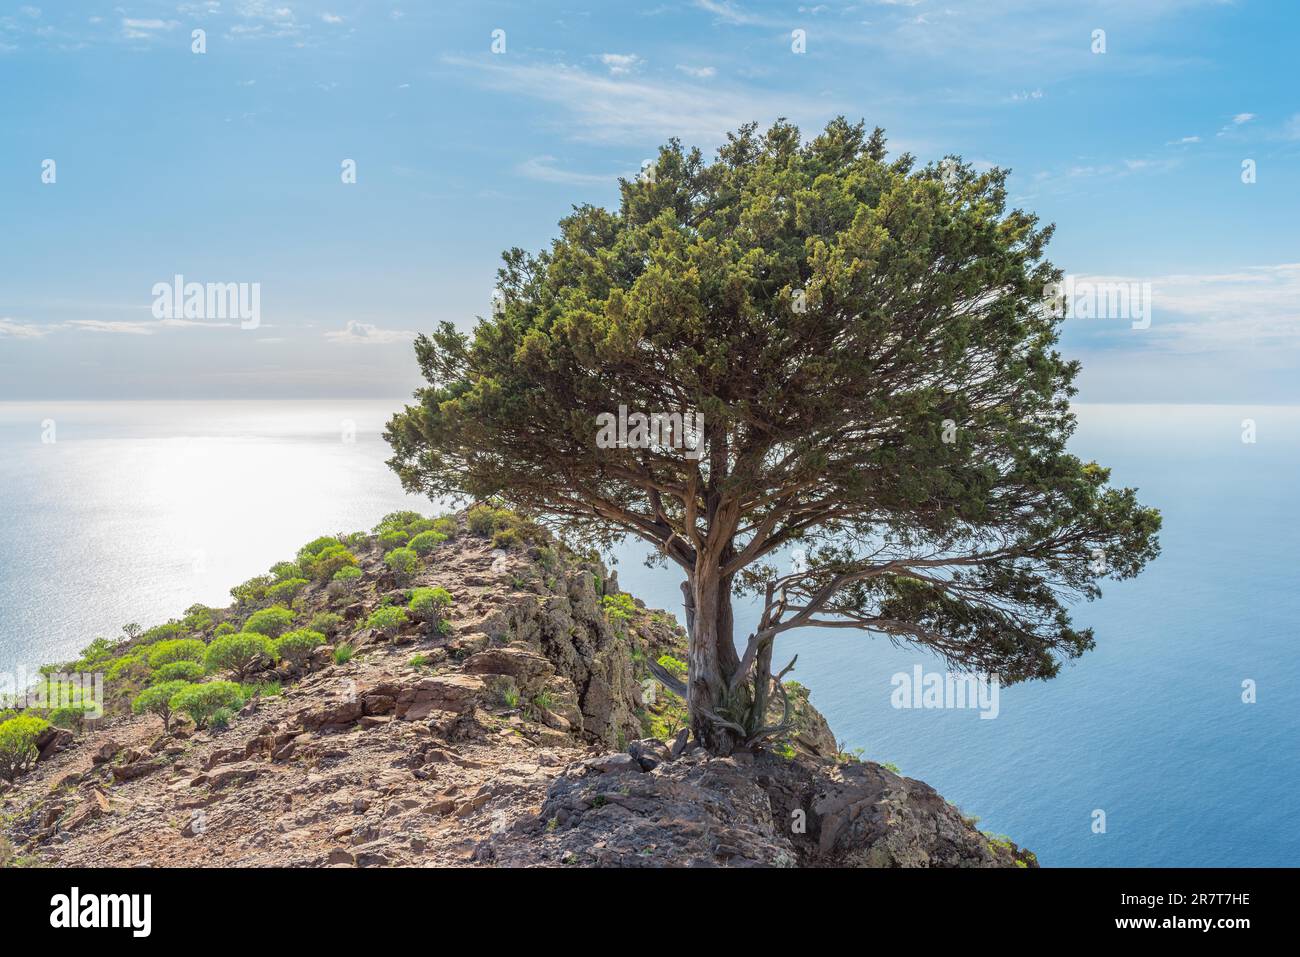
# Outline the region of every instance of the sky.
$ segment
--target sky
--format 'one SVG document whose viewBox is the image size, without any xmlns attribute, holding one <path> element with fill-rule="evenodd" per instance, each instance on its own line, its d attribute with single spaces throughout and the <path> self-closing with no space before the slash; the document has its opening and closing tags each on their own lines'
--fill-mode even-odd
<svg viewBox="0 0 1300 957">
<path fill-rule="evenodd" d="M 410 340 L 445 319 L 467 328 L 488 310 L 501 250 L 545 247 L 574 203 L 616 204 L 618 176 L 633 176 L 670 136 L 710 152 L 739 124 L 788 117 L 809 136 L 838 113 L 886 128 L 891 148 L 930 163 L 954 153 L 979 167 L 1008 167 L 1011 201 L 1058 227 L 1048 256 L 1078 282 L 1122 283 L 1146 309 L 1065 320 L 1062 351 L 1083 361 L 1079 400 L 1097 402 L 1293 403 L 1300 399 L 1300 183 L 1300 7 L 1284 0 L 1166 0 L 1083 2 L 912 0 L 809 4 L 722 0 L 635 3 L 226 0 L 219 2 L 2 2 L 0 25 L 0 399 L 404 397 L 420 384 Z M 256 321 L 159 315 L 159 283 L 256 283 Z"/>
</svg>

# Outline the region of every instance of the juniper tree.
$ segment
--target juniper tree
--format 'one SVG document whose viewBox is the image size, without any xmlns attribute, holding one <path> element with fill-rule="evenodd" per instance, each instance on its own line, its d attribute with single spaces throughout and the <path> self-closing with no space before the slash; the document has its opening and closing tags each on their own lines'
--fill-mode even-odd
<svg viewBox="0 0 1300 957">
<path fill-rule="evenodd" d="M 605 547 L 630 534 L 645 540 L 682 571 L 689 639 L 686 687 L 661 669 L 657 676 L 686 695 L 695 736 L 716 754 L 756 745 L 790 719 L 780 672 L 773 674 L 774 639 L 799 627 L 858 629 L 932 650 L 952 669 L 987 673 L 1006 683 L 1047 678 L 1094 645 L 1093 632 L 1072 624 L 1069 605 L 1099 596 L 1099 581 L 1132 577 L 1157 553 L 1158 512 L 1140 505 L 1132 489 L 1110 487 L 1108 470 L 1066 450 L 1075 422 L 1068 403 L 1079 366 L 1057 352 L 1059 314 L 1043 307 L 1044 291 L 1062 275 L 1043 256 L 1053 228 L 1007 204 L 1004 170 L 977 171 L 956 157 L 922 167 L 909 155 L 887 156 L 883 133 L 840 118 L 807 144 L 787 122 L 732 133 L 713 162 L 671 140 L 645 177 L 622 182 L 619 209 L 575 206 L 549 248 L 532 256 L 516 248 L 504 254 L 496 308 L 467 336 L 447 322 L 414 344 L 427 387 L 387 427 L 393 466 L 409 491 L 504 500 L 580 543 Z M 595 437 L 621 405 L 641 413 L 703 415 L 697 453 L 675 448 L 679 435 L 610 448 Z M 762 596 L 758 626 L 736 647 L 732 602 L 741 593 Z"/>
</svg>

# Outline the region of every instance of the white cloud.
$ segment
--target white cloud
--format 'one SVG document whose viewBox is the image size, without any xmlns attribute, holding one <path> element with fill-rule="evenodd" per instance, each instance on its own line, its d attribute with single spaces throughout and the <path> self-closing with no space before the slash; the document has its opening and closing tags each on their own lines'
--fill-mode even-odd
<svg viewBox="0 0 1300 957">
<path fill-rule="evenodd" d="M 143 322 L 92 320 L 71 320 L 68 325 L 78 329 L 98 333 L 112 334 L 151 335 L 162 323 L 157 321 Z"/>
<path fill-rule="evenodd" d="M 1249 122 L 1254 119 L 1256 115 L 1254 113 L 1244 112 L 1235 115 L 1232 120 L 1234 125 L 1242 125 Z"/>
<path fill-rule="evenodd" d="M 1045 93 L 1040 89 L 1035 89 L 1031 91 L 1022 91 L 1018 93 L 1013 93 L 1011 97 L 1011 101 L 1018 102 L 1023 101 L 1038 100 L 1043 98 Z"/>
<path fill-rule="evenodd" d="M 605 53 L 600 56 L 601 62 L 608 68 L 611 75 L 615 76 L 628 74 L 636 70 L 644 62 L 641 57 L 634 54 L 625 54 Z"/>
<path fill-rule="evenodd" d="M 705 90 L 694 84 L 608 76 L 561 64 L 500 63 L 501 57 L 490 62 L 480 59 L 447 58 L 445 62 L 479 75 L 485 85 L 519 96 L 527 96 L 554 104 L 567 113 L 562 127 L 572 138 L 587 141 L 633 143 L 643 146 L 676 135 L 691 144 L 705 146 L 720 144 L 727 133 L 745 123 L 770 121 L 781 115 L 810 126 L 818 126 L 831 116 L 851 109 L 829 97 L 811 98 L 800 95 L 709 87 Z"/>
<path fill-rule="evenodd" d="M 50 332 L 50 327 L 24 322 L 10 318 L 0 318 L 0 337 L 5 337 L 21 339 L 34 339 L 43 337 Z"/>
<path fill-rule="evenodd" d="M 715 68 L 710 66 L 700 67 L 695 67 L 679 64 L 676 68 L 680 71 L 688 75 L 698 79 L 705 79 L 714 77 L 717 72 Z"/>
<path fill-rule="evenodd" d="M 1152 277 L 1078 276 L 1075 281 L 1104 282 L 1151 283 L 1151 330 L 1140 333 L 1165 349 L 1182 352 L 1232 351 L 1262 347 L 1300 348 L 1300 262 L 1248 267 L 1225 273 L 1173 274 Z"/>
<path fill-rule="evenodd" d="M 414 340 L 416 333 L 410 331 L 381 329 L 375 325 L 349 319 L 344 329 L 324 333 L 324 337 L 329 341 L 346 344 L 386 344 Z"/>
<path fill-rule="evenodd" d="M 548 155 L 543 155 L 528 159 L 516 167 L 518 173 L 527 178 L 543 182 L 577 185 L 613 185 L 620 175 L 627 176 L 636 175 L 632 172 L 620 174 L 588 174 L 561 169 L 556 166 L 556 157 Z"/>
<path fill-rule="evenodd" d="M 321 15 L 322 21 L 328 24 L 340 24 L 344 22 L 344 17 L 332 13 L 326 12 Z"/>
<path fill-rule="evenodd" d="M 159 31 L 170 31 L 179 25 L 177 21 L 166 21 L 159 19 L 136 19 L 126 18 L 122 20 L 122 35 L 129 39 L 139 39 L 152 37 Z"/>
</svg>

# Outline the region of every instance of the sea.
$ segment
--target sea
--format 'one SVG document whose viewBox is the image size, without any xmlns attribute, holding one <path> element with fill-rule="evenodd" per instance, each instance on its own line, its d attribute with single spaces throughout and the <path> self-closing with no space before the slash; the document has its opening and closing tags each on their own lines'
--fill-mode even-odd
<svg viewBox="0 0 1300 957">
<path fill-rule="evenodd" d="M 1075 607 L 1075 620 L 1096 630 L 1097 647 L 1052 680 L 998 688 L 996 709 L 899 707 L 901 677 L 943 672 L 943 665 L 923 650 L 852 631 L 809 630 L 782 635 L 775 653 L 781 664 L 798 654 L 792 677 L 807 686 L 846 749 L 930 784 L 988 831 L 1034 850 L 1043 866 L 1300 866 L 1300 513 L 1295 504 L 1300 461 L 1300 406 L 1081 405 L 1072 450 L 1112 468 L 1113 482 L 1139 488 L 1141 500 L 1164 512 L 1163 553 L 1139 579 L 1106 585 L 1102 599 Z M 226 604 L 230 589 L 322 534 L 368 529 L 396 508 L 438 511 L 441 504 L 406 494 L 388 466 L 382 427 L 402 401 L 0 402 L 0 673 L 71 658 L 95 636 L 116 636 L 127 621 L 147 626 L 178 616 L 192 603 Z M 648 548 L 629 541 L 614 554 L 622 588 L 681 617 L 676 571 L 644 564 Z M 742 640 L 757 618 L 752 601 L 737 604 L 737 637 Z"/>
</svg>

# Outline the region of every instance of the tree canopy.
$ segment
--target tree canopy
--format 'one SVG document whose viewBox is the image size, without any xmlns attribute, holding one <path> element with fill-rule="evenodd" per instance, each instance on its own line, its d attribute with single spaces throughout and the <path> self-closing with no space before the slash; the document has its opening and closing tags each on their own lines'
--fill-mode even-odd
<svg viewBox="0 0 1300 957">
<path fill-rule="evenodd" d="M 1094 645 L 1093 633 L 1072 624 L 1068 605 L 1100 595 L 1099 581 L 1135 576 L 1158 551 L 1159 514 L 1109 482 L 1109 471 L 1066 450 L 1075 422 L 1068 406 L 1078 365 L 1057 353 L 1059 314 L 1043 306 L 1045 290 L 1062 275 L 1043 255 L 1052 230 L 1007 203 L 1004 170 L 979 171 L 955 157 L 922 167 L 909 154 L 888 158 L 883 133 L 840 118 L 807 143 L 792 124 L 747 125 L 729 136 L 713 162 L 671 140 L 644 177 L 622 183 L 619 209 L 576 206 L 546 251 L 505 253 L 497 308 L 466 335 L 447 322 L 414 344 L 427 387 L 387 427 L 393 466 L 409 491 L 504 500 L 575 540 L 603 546 L 631 533 L 651 543 L 683 572 L 690 650 L 686 693 L 696 737 L 717 753 L 756 744 L 784 723 L 769 716 L 785 693 L 771 666 L 775 637 L 798 626 L 855 628 L 933 649 L 954 669 L 984 672 L 1006 683 L 1047 677 Z M 597 443 L 599 425 L 622 406 L 647 414 L 700 414 L 704 428 L 695 455 L 662 442 Z M 763 596 L 761 622 L 740 648 L 733 641 L 732 596 L 748 590 Z"/>
</svg>

